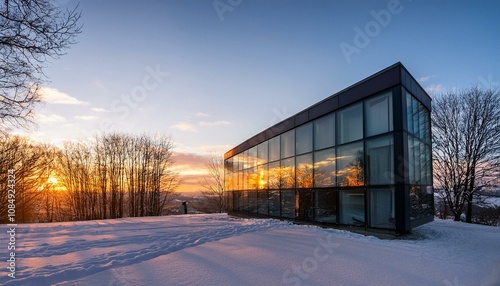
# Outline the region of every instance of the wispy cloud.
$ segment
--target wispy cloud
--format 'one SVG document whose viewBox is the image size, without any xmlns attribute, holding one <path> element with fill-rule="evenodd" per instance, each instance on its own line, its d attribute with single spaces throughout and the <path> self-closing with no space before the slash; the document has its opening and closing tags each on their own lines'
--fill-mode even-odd
<svg viewBox="0 0 500 286">
<path fill-rule="evenodd" d="M 217 121 L 211 122 L 203 121 L 199 122 L 199 125 L 202 126 L 223 126 L 232 124 L 230 122 L 225 120 L 220 120 L 222 121 Z"/>
<path fill-rule="evenodd" d="M 428 86 L 424 89 L 430 94 L 440 94 L 444 92 L 445 91 L 444 87 L 440 84 L 433 84 Z"/>
<path fill-rule="evenodd" d="M 57 88 L 45 87 L 41 87 L 40 92 L 40 93 L 42 97 L 42 101 L 53 104 L 77 105 L 86 105 L 89 103 L 82 101 L 78 100 L 78 99 L 56 89 Z"/>
<path fill-rule="evenodd" d="M 97 112 L 109 112 L 109 111 L 103 108 L 100 108 L 95 107 L 91 108 L 92 111 Z"/>
<path fill-rule="evenodd" d="M 36 114 L 35 117 L 39 122 L 45 123 L 58 122 L 62 122 L 66 121 L 66 118 L 63 118 L 65 117 L 54 114 L 47 115 L 43 114 Z"/>
<path fill-rule="evenodd" d="M 432 78 L 434 76 L 423 76 L 425 77 L 418 78 L 418 81 L 422 83 L 422 82 L 426 82 Z"/>
<path fill-rule="evenodd" d="M 178 123 L 171 126 L 171 127 L 182 131 L 191 132 L 196 132 L 198 131 L 196 127 L 192 124 L 187 122 L 180 122 Z"/>
<path fill-rule="evenodd" d="M 96 116 L 90 115 L 85 115 L 83 116 L 75 116 L 75 119 L 79 120 L 88 121 L 96 120 L 100 117 Z"/>
<path fill-rule="evenodd" d="M 196 117 L 205 118 L 205 117 L 209 117 L 211 115 L 201 112 L 199 112 L 195 114 Z"/>
<path fill-rule="evenodd" d="M 224 153 L 234 147 L 233 145 L 223 144 L 225 145 L 210 145 L 200 146 L 195 149 L 197 152 L 202 153 L 210 154 L 210 156 L 223 156 Z"/>
</svg>

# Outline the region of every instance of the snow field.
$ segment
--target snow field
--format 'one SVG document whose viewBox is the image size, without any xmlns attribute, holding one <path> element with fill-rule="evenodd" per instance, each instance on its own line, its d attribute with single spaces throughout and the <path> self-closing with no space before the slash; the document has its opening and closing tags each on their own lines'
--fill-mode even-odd
<svg viewBox="0 0 500 286">
<path fill-rule="evenodd" d="M 222 214 L 210 215 L 188 215 L 61 223 L 19 225 L 16 229 L 16 279 L 9 278 L 6 267 L 0 279 L 0 285 L 500 285 L 500 228 L 438 220 L 415 229 L 412 235 L 401 239 L 385 240 L 341 230 L 319 228 L 314 226 L 300 226 L 281 221 L 268 219 L 238 219 Z M 8 258 L 7 246 L 0 249 L 0 257 Z M 7 233 L 3 230 L 0 242 L 7 242 Z"/>
</svg>

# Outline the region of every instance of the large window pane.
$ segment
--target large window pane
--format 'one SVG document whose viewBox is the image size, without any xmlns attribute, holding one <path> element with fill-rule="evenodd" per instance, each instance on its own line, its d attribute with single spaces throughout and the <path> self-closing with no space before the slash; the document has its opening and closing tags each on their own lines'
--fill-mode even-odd
<svg viewBox="0 0 500 286">
<path fill-rule="evenodd" d="M 243 169 L 243 165 L 241 163 L 241 156 L 242 155 L 238 154 L 233 157 L 233 162 L 235 165 L 235 170 L 241 170 Z"/>
<path fill-rule="evenodd" d="M 371 99 L 368 99 L 365 103 L 365 109 L 366 135 L 369 136 L 375 135 L 388 132 L 393 130 L 392 98 L 392 93 L 389 92 Z"/>
<path fill-rule="evenodd" d="M 257 146 L 257 150 L 258 156 L 257 154 L 258 160 L 258 164 L 264 164 L 268 162 L 268 141 L 265 141 Z"/>
<path fill-rule="evenodd" d="M 232 177 L 233 183 L 232 188 L 233 186 L 233 190 L 240 190 L 239 183 L 239 172 L 234 172 Z"/>
<path fill-rule="evenodd" d="M 408 156 L 409 178 L 410 184 L 430 184 L 431 163 L 430 152 L 429 148 L 424 143 L 417 139 L 409 136 L 408 141 Z"/>
<path fill-rule="evenodd" d="M 339 144 L 345 143 L 357 140 L 363 138 L 363 129 L 362 104 L 357 104 L 350 107 L 344 109 L 338 112 L 337 122 L 338 128 L 338 138 Z"/>
<path fill-rule="evenodd" d="M 340 190 L 340 224 L 357 225 L 364 225 L 365 223 L 364 190 Z"/>
<path fill-rule="evenodd" d="M 250 168 L 242 171 L 243 173 L 243 185 L 242 183 L 243 190 L 248 190 L 250 187 L 249 180 L 251 172 Z"/>
<path fill-rule="evenodd" d="M 330 223 L 337 223 L 337 191 L 331 190 L 316 190 L 315 195 L 315 221 L 319 222 Z"/>
<path fill-rule="evenodd" d="M 412 122 L 413 129 L 412 133 L 416 136 L 419 137 L 419 133 L 418 135 L 419 129 L 419 108 L 419 104 L 417 100 L 412 96 L 411 95 L 412 107 L 412 114 L 413 124 Z"/>
<path fill-rule="evenodd" d="M 258 213 L 267 215 L 268 213 L 268 195 L 266 190 L 262 191 L 259 191 L 258 194 Z"/>
<path fill-rule="evenodd" d="M 409 136 L 408 141 L 408 158 L 409 180 L 410 184 L 419 184 L 432 185 L 432 158 L 430 146 L 416 138 Z"/>
<path fill-rule="evenodd" d="M 224 161 L 224 177 L 225 179 L 224 184 L 225 190 L 232 190 L 234 189 L 233 184 L 233 157 L 229 158 Z"/>
<path fill-rule="evenodd" d="M 287 158 L 295 155 L 295 130 L 291 130 L 281 135 L 281 158 Z"/>
<path fill-rule="evenodd" d="M 300 220 L 307 221 L 313 221 L 314 215 L 314 193 L 312 190 L 308 189 L 300 189 L 302 190 L 297 190 L 298 200 L 298 205 L 296 209 L 297 211 L 296 218 Z"/>
<path fill-rule="evenodd" d="M 269 163 L 268 168 L 268 185 L 270 189 L 279 189 L 281 185 L 281 174 L 280 161 L 275 162 Z"/>
<path fill-rule="evenodd" d="M 243 167 L 241 168 L 245 169 L 249 168 L 248 159 L 248 157 L 249 151 L 247 150 L 241 153 L 240 154 L 240 163 L 241 163 Z"/>
<path fill-rule="evenodd" d="M 394 189 L 369 189 L 370 211 L 370 226 L 374 227 L 389 228 L 395 228 L 395 222 L 394 199 Z"/>
<path fill-rule="evenodd" d="M 313 188 L 313 161 L 312 154 L 304 154 L 306 155 L 296 156 L 296 178 L 297 188 Z"/>
<path fill-rule="evenodd" d="M 248 178 L 248 189 L 254 190 L 258 189 L 259 183 L 258 176 L 257 167 L 252 167 L 254 168 L 250 168 L 247 170 Z"/>
<path fill-rule="evenodd" d="M 269 160 L 270 162 L 275 161 L 280 159 L 280 135 L 269 140 Z"/>
<path fill-rule="evenodd" d="M 419 140 L 415 140 L 417 144 L 415 145 L 419 147 L 415 149 L 418 153 L 415 156 L 415 163 L 416 161 L 415 170 L 415 177 L 417 184 L 424 184 L 425 176 L 425 171 L 427 167 L 426 164 L 426 155 L 425 144 Z"/>
<path fill-rule="evenodd" d="M 325 116 L 315 120 L 314 125 L 314 149 L 317 150 L 326 148 L 331 147 L 335 145 L 335 114 L 334 113 Z"/>
<path fill-rule="evenodd" d="M 312 151 L 313 139 L 313 127 L 312 123 L 308 123 L 310 124 L 303 125 L 297 128 L 296 131 L 296 154 L 302 154 L 307 153 Z"/>
<path fill-rule="evenodd" d="M 251 213 L 257 213 L 258 208 L 257 191 L 249 191 L 248 194 L 248 211 Z"/>
<path fill-rule="evenodd" d="M 258 187 L 260 190 L 267 189 L 268 187 L 268 174 L 267 165 L 260 165 L 257 170 L 258 174 Z"/>
<path fill-rule="evenodd" d="M 431 146 L 429 145 L 425 145 L 426 155 L 426 162 L 425 177 L 424 184 L 429 185 L 433 185 L 432 182 L 432 157 Z"/>
<path fill-rule="evenodd" d="M 369 185 L 373 185 L 394 184 L 394 171 L 393 144 L 393 140 L 392 136 L 388 136 L 390 137 L 385 137 L 374 139 L 367 141 L 366 146 L 367 150 L 366 153 L 367 157 L 368 175 L 367 182 Z"/>
<path fill-rule="evenodd" d="M 407 131 L 411 133 L 413 133 L 413 115 L 412 102 L 412 98 L 411 94 L 404 89 L 403 90 L 406 95 L 406 101 L 407 119 Z"/>
<path fill-rule="evenodd" d="M 282 210 L 281 215 L 282 217 L 291 218 L 295 218 L 295 190 L 282 190 L 281 193 L 281 208 Z"/>
<path fill-rule="evenodd" d="M 248 192 L 246 191 L 242 191 L 238 193 L 240 193 L 240 197 L 238 203 L 238 209 L 241 211 L 248 211 Z"/>
<path fill-rule="evenodd" d="M 364 185 L 364 172 L 363 145 L 361 141 L 357 143 L 347 145 L 337 148 L 337 181 L 338 185 L 343 186 L 360 186 Z"/>
<path fill-rule="evenodd" d="M 419 125 L 418 138 L 419 138 L 424 141 L 426 125 L 425 114 L 425 108 L 420 102 L 418 103 L 419 109 L 419 115 L 418 113 L 419 119 Z"/>
<path fill-rule="evenodd" d="M 244 175 L 244 171 L 239 171 L 238 174 L 238 186 L 237 184 L 238 188 L 236 189 L 240 190 L 244 190 L 244 182 L 245 178 Z"/>
<path fill-rule="evenodd" d="M 257 156 L 257 146 L 254 146 L 248 150 L 248 167 L 251 168 L 257 166 L 258 159 Z"/>
<path fill-rule="evenodd" d="M 415 184 L 415 158 L 414 160 L 415 147 L 414 145 L 415 141 L 412 136 L 408 136 L 408 165 L 409 179 L 409 183 L 411 184 Z"/>
<path fill-rule="evenodd" d="M 336 185 L 336 180 L 335 157 L 335 148 L 331 148 L 325 150 L 314 152 L 314 187 L 331 187 Z"/>
<path fill-rule="evenodd" d="M 280 216 L 280 191 L 278 190 L 270 190 L 268 194 L 269 214 L 269 215 L 274 216 Z"/>
<path fill-rule="evenodd" d="M 431 136 L 430 116 L 430 112 L 426 109 L 424 109 L 424 134 L 422 139 L 428 144 L 431 144 L 432 139 Z"/>
<path fill-rule="evenodd" d="M 432 185 L 425 188 L 414 186 L 410 190 L 410 219 L 412 220 L 421 218 L 426 217 L 433 216 L 433 205 L 434 203 L 433 198 L 433 194 Z"/>
<path fill-rule="evenodd" d="M 236 211 L 240 210 L 239 209 L 241 197 L 241 192 L 237 191 L 233 192 L 232 193 L 232 209 Z"/>
<path fill-rule="evenodd" d="M 295 188 L 295 158 L 288 158 L 290 159 L 285 159 L 281 161 L 281 188 Z"/>
</svg>

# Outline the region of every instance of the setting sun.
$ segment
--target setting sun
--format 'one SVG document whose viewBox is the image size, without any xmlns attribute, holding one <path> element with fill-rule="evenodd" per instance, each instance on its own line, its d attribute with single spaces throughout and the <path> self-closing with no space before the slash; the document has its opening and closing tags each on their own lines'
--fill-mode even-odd
<svg viewBox="0 0 500 286">
<path fill-rule="evenodd" d="M 48 181 L 46 182 L 53 184 L 51 185 L 56 185 L 58 182 L 56 178 L 54 177 L 49 177 Z"/>
</svg>

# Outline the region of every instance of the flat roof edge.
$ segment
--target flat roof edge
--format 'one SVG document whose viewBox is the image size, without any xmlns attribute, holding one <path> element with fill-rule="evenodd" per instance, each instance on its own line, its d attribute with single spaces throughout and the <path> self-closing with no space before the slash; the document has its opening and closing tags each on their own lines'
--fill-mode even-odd
<svg viewBox="0 0 500 286">
<path fill-rule="evenodd" d="M 250 148 L 291 129 L 348 105 L 361 100 L 367 96 L 384 90 L 400 84 L 406 88 L 420 100 L 424 105 L 430 109 L 431 101 L 429 96 L 416 80 L 408 71 L 400 61 L 377 72 L 337 92 L 276 124 L 267 128 L 239 144 L 224 154 L 224 159 L 230 158 L 244 150 Z"/>
</svg>

